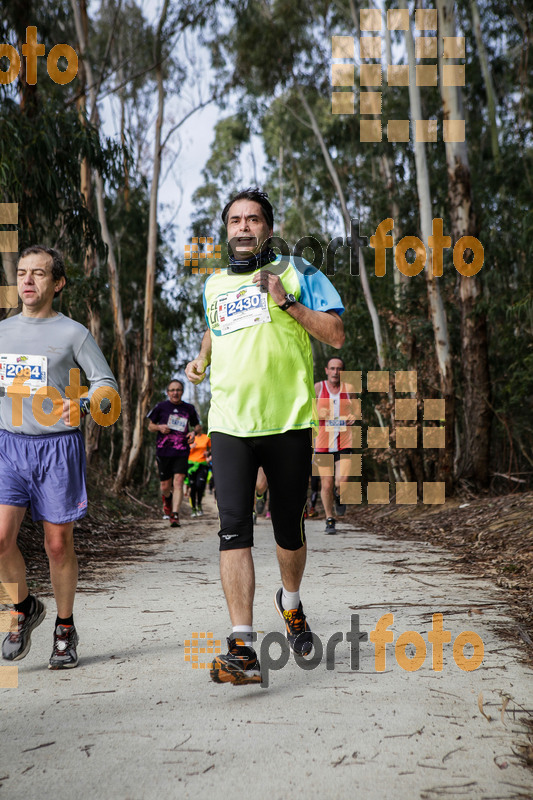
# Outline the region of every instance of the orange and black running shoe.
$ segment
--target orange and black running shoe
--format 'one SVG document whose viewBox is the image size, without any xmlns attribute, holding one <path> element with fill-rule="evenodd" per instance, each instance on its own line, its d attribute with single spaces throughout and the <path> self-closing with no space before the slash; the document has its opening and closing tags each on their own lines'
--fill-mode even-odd
<svg viewBox="0 0 533 800">
<path fill-rule="evenodd" d="M 297 609 L 285 610 L 282 605 L 282 597 L 283 589 L 280 587 L 275 596 L 275 605 L 278 612 L 284 621 L 286 629 L 286 637 L 290 647 L 294 654 L 298 656 L 305 656 L 309 654 L 313 648 L 313 636 L 306 619 L 301 602 Z"/>
<path fill-rule="evenodd" d="M 210 674 L 211 680 L 217 683 L 230 683 L 236 685 L 242 685 L 254 683 L 260 683 L 262 679 L 257 655 L 252 648 L 244 645 L 241 639 L 230 637 L 227 640 L 229 650 L 226 655 L 217 655 L 211 665 Z"/>
</svg>

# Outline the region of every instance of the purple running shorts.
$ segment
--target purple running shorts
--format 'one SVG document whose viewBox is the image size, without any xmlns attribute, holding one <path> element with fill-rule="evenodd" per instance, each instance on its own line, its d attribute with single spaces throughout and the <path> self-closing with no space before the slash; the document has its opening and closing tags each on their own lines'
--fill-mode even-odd
<svg viewBox="0 0 533 800">
<path fill-rule="evenodd" d="M 34 521 L 44 520 L 56 524 L 62 524 L 82 518 L 87 512 L 87 500 L 85 474 L 85 452 L 82 434 L 79 430 L 68 433 L 35 436 L 11 433 L 0 429 L 0 505 L 5 505 L 30 508 Z"/>
</svg>

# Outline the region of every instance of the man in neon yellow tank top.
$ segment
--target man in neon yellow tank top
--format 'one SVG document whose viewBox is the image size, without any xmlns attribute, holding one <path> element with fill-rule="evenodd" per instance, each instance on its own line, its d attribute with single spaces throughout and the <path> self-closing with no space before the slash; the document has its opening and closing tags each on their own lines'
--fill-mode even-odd
<svg viewBox="0 0 533 800">
<path fill-rule="evenodd" d="M 207 326 L 198 357 L 187 365 L 186 375 L 194 384 L 204 380 L 209 363 L 212 394 L 209 421 L 214 475 L 220 519 L 221 578 L 233 629 L 228 641 L 229 652 L 213 659 L 210 678 L 217 683 L 243 684 L 261 682 L 260 665 L 252 645 L 255 578 L 251 548 L 253 544 L 253 499 L 258 466 L 264 467 L 270 491 L 270 507 L 282 584 L 275 596 L 276 609 L 285 622 L 288 643 L 297 655 L 308 655 L 313 647 L 312 635 L 303 610 L 299 592 L 306 559 L 306 546 L 303 520 L 312 455 L 311 434 L 314 394 L 312 357 L 309 334 L 338 349 L 344 342 L 344 328 L 340 317 L 345 307 L 330 281 L 303 258 L 278 258 L 268 243 L 273 234 L 273 210 L 266 194 L 256 189 L 248 189 L 231 198 L 222 213 L 231 252 L 229 267 L 205 280 L 204 305 Z"/>
</svg>

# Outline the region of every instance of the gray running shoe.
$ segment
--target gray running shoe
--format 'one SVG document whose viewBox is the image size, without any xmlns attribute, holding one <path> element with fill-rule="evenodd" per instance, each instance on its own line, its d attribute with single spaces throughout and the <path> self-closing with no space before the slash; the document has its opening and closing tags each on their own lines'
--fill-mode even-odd
<svg viewBox="0 0 533 800">
<path fill-rule="evenodd" d="M 29 651 L 31 646 L 31 634 L 34 629 L 41 624 L 46 615 L 46 608 L 42 602 L 34 597 L 32 609 L 27 615 L 13 610 L 11 613 L 15 617 L 16 629 L 7 634 L 2 643 L 2 658 L 9 661 L 14 661 L 19 660 L 25 657 Z"/>
<path fill-rule="evenodd" d="M 331 517 L 326 520 L 326 524 L 325 533 L 331 535 L 336 534 L 336 532 L 335 519 Z"/>
<path fill-rule="evenodd" d="M 64 669 L 68 669 L 76 667 L 78 663 L 77 646 L 79 641 L 77 632 L 74 625 L 64 626 L 58 624 L 54 632 L 54 638 L 53 649 L 48 668 L 52 670 Z"/>
</svg>

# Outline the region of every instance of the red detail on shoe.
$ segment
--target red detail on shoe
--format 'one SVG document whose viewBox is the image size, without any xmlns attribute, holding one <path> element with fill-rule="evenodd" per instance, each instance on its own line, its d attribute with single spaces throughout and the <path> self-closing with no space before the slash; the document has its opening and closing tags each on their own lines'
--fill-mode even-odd
<svg viewBox="0 0 533 800">
<path fill-rule="evenodd" d="M 163 494 L 162 496 L 163 506 L 163 513 L 169 516 L 172 514 L 172 494 L 167 497 L 166 498 Z"/>
</svg>

